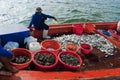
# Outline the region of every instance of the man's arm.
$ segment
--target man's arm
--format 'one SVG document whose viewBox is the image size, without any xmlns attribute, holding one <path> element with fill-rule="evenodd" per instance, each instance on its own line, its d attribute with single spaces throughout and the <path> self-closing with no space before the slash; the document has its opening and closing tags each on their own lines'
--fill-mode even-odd
<svg viewBox="0 0 120 80">
<path fill-rule="evenodd" d="M 0 56 L 12 58 L 13 56 L 13 54 L 9 51 L 8 51 L 0 45 Z"/>
<path fill-rule="evenodd" d="M 34 21 L 34 16 L 32 16 L 32 18 L 28 27 L 29 29 L 31 27 Z"/>
<path fill-rule="evenodd" d="M 43 14 L 45 17 L 50 18 L 51 18 L 57 21 L 57 20 L 54 16 Z"/>
</svg>

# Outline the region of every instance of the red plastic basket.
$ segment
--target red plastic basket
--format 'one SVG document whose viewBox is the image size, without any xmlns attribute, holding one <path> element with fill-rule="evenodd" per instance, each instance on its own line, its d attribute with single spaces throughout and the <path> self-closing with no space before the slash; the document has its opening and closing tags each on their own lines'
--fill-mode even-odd
<svg viewBox="0 0 120 80">
<path fill-rule="evenodd" d="M 80 56 L 79 55 L 74 53 L 75 52 L 67 51 L 63 51 L 65 52 L 61 52 L 58 54 L 58 58 L 59 60 L 60 66 L 59 66 L 61 70 L 70 71 L 76 71 L 80 68 L 82 64 L 82 60 Z M 66 64 L 66 63 L 62 61 L 60 57 L 62 56 L 60 55 L 66 55 L 64 54 L 69 54 L 77 58 L 79 62 L 79 65 L 77 66 L 72 66 L 68 64 Z"/>
<path fill-rule="evenodd" d="M 18 68 L 19 69 L 24 69 L 28 67 L 32 61 L 32 54 L 29 50 L 22 48 L 17 48 L 10 51 L 14 54 L 14 56 L 20 55 L 24 55 L 29 57 L 29 61 L 25 63 L 19 64 L 11 62 L 9 63 L 12 65 Z"/>
<path fill-rule="evenodd" d="M 58 41 L 50 39 L 51 40 L 45 40 L 41 42 L 41 47 L 43 50 L 47 50 L 52 52 L 56 54 L 57 55 L 61 49 L 61 45 Z"/>
<path fill-rule="evenodd" d="M 79 49 L 77 45 L 72 43 L 68 43 L 65 45 L 66 51 L 72 51 L 76 53 L 77 53 Z"/>
<path fill-rule="evenodd" d="M 41 51 L 36 51 L 38 52 L 34 53 L 33 58 L 33 62 L 35 66 L 35 67 L 37 70 L 46 71 L 50 71 L 55 69 L 58 63 L 58 59 L 57 55 L 56 55 L 52 52 L 45 50 L 39 50 Z M 48 66 L 42 65 L 36 62 L 38 61 L 35 60 L 35 56 L 38 54 L 44 54 L 42 53 L 48 54 L 52 54 L 52 55 L 55 59 L 55 63 L 51 65 Z"/>
<path fill-rule="evenodd" d="M 94 33 L 95 29 L 95 25 L 90 23 L 86 23 L 83 25 L 84 31 L 85 33 L 90 34 Z"/>
</svg>

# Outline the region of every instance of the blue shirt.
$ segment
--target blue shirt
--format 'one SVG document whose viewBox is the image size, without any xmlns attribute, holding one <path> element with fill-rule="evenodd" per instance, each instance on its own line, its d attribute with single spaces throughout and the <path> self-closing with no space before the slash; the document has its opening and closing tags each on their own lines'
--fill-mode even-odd
<svg viewBox="0 0 120 80">
<path fill-rule="evenodd" d="M 5 49 L 0 45 L 0 56 L 12 58 L 10 57 L 13 57 L 13 54 Z"/>
<path fill-rule="evenodd" d="M 34 13 L 30 22 L 29 26 L 30 28 L 33 24 L 35 28 L 35 29 L 39 29 L 39 27 L 45 24 L 45 20 L 48 18 L 55 18 L 52 16 L 41 13 L 39 14 L 35 13 L 35 15 Z"/>
</svg>

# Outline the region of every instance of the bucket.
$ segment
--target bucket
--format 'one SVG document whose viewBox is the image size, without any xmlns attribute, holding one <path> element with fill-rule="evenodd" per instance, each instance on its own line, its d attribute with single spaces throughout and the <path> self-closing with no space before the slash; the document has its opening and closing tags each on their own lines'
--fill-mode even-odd
<svg viewBox="0 0 120 80">
<path fill-rule="evenodd" d="M 33 62 L 35 66 L 36 69 L 38 70 L 47 71 L 54 70 L 56 67 L 58 63 L 58 59 L 57 55 L 56 55 L 52 52 L 45 50 L 39 50 L 41 51 L 37 51 L 33 56 Z M 53 64 L 49 65 L 45 65 L 48 63 L 44 63 L 44 64 L 43 66 L 43 62 L 46 62 L 48 61 L 44 59 L 46 58 L 40 59 L 39 58 L 42 58 L 40 57 L 38 58 L 38 54 L 39 55 L 50 55 L 51 54 L 54 59 L 55 60 Z M 37 59 L 38 60 L 39 59 L 39 63 L 35 60 Z M 52 58 L 48 59 L 49 60 L 52 60 L 50 59 Z M 47 62 L 51 63 L 49 61 Z M 40 61 L 41 59 L 42 61 Z M 44 60 L 45 61 L 43 61 L 43 60 Z M 41 64 L 40 65 L 40 63 L 41 63 Z"/>
<path fill-rule="evenodd" d="M 93 49 L 93 47 L 89 44 L 85 43 L 81 43 L 80 45 L 80 49 L 81 53 L 85 54 L 89 54 Z"/>
<path fill-rule="evenodd" d="M 77 54 L 73 53 L 75 52 L 67 51 L 63 51 L 65 52 L 60 52 L 58 55 L 58 56 L 60 67 L 61 70 L 70 71 L 76 71 L 81 67 L 82 61 L 81 57 Z M 62 59 L 66 59 L 64 60 L 68 59 L 70 59 L 66 57 L 69 55 L 73 57 L 75 57 L 75 60 L 74 58 L 71 62 L 70 60 L 71 63 L 76 63 L 73 61 L 78 61 L 78 64 L 74 65 L 69 64 L 63 61 Z M 64 57 L 65 58 L 62 57 L 63 55 Z M 66 56 L 65 57 L 65 55 L 66 55 Z"/>
<path fill-rule="evenodd" d="M 17 56 L 25 56 L 29 58 L 29 59 L 26 60 L 26 62 L 20 63 L 19 64 L 11 61 L 10 64 L 18 68 L 19 69 L 24 69 L 28 67 L 32 61 L 32 54 L 29 50 L 22 48 L 17 48 L 10 51 L 14 54 L 15 58 Z M 25 59 L 25 58 L 24 57 L 24 59 Z M 13 59 L 12 58 L 12 60 L 13 60 Z"/>
<path fill-rule="evenodd" d="M 77 53 L 78 51 L 79 50 L 77 45 L 73 43 L 67 43 L 65 46 L 66 51 L 74 51 L 72 52 Z"/>
<path fill-rule="evenodd" d="M 57 55 L 61 49 L 61 45 L 58 41 L 54 40 L 45 40 L 41 42 L 41 49 L 50 51 L 56 54 Z"/>
<path fill-rule="evenodd" d="M 40 46 L 39 42 L 33 42 L 29 43 L 28 47 L 31 52 L 33 53 L 39 50 L 41 50 L 41 46 Z"/>
<path fill-rule="evenodd" d="M 83 32 L 83 26 L 80 24 L 75 24 L 71 25 L 73 26 L 73 33 L 77 35 L 81 35 Z"/>
</svg>

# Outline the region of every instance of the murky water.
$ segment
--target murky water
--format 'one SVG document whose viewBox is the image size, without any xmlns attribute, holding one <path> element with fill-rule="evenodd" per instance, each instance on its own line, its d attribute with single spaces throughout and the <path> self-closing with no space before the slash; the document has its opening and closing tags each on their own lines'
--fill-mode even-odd
<svg viewBox="0 0 120 80">
<path fill-rule="evenodd" d="M 120 0 L 0 0 L 0 24 L 12 24 L 16 23 L 19 24 L 21 23 L 26 25 L 26 26 L 28 25 L 31 18 L 31 15 L 35 12 L 35 8 L 39 6 L 43 9 L 43 13 L 49 14 L 54 16 L 58 19 L 58 23 L 81 22 L 91 22 L 106 21 L 104 22 L 113 21 L 119 21 L 120 19 Z M 53 21 L 50 19 L 49 18 L 46 22 L 49 24 L 53 24 Z"/>
</svg>

